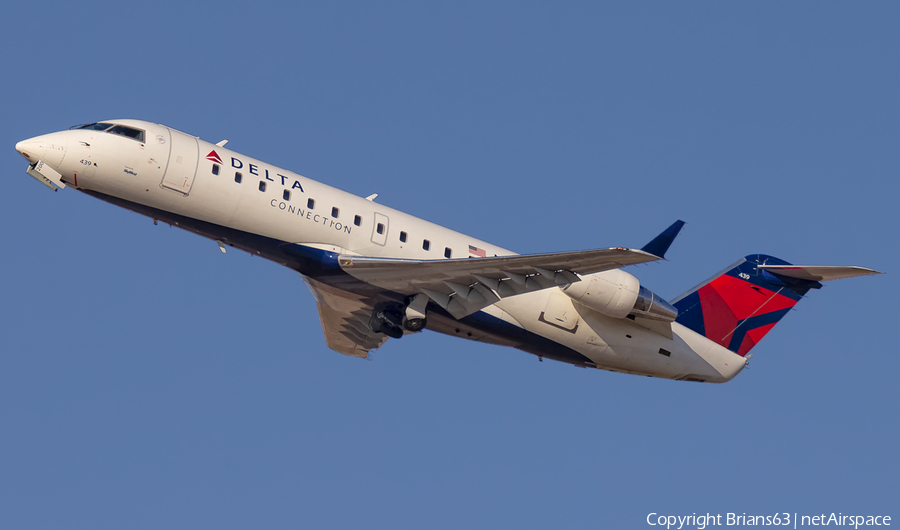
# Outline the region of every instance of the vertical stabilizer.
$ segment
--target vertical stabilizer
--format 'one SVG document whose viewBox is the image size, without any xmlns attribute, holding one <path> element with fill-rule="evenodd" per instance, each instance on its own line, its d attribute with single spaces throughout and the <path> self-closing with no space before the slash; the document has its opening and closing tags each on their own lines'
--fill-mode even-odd
<svg viewBox="0 0 900 530">
<path fill-rule="evenodd" d="M 726 270 L 675 300 L 673 304 L 679 311 L 677 322 L 742 356 L 746 355 L 810 289 L 821 287 L 821 283 L 812 280 L 780 276 L 762 269 L 757 265 L 791 265 L 785 261 L 766 255 L 757 254 L 747 256 Z"/>
</svg>

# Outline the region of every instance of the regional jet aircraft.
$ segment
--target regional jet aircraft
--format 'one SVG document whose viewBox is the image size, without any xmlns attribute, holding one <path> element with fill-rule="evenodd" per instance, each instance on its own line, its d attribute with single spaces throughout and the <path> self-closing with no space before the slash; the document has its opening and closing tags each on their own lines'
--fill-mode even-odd
<svg viewBox="0 0 900 530">
<path fill-rule="evenodd" d="M 726 383 L 743 369 L 751 349 L 810 289 L 820 288 L 823 281 L 878 273 L 862 267 L 797 266 L 767 255 L 749 255 L 670 303 L 652 292 L 622 267 L 661 259 L 684 223 L 677 221 L 640 250 L 620 247 L 525 256 L 382 205 L 372 196 L 361 198 L 226 148 L 226 140 L 213 144 L 163 125 L 138 120 L 108 120 L 21 141 L 15 148 L 29 163 L 27 173 L 54 190 L 68 186 L 100 199 L 216 241 L 223 252 L 231 246 L 297 270 L 315 297 L 327 346 L 342 354 L 364 358 L 390 338 L 396 339 L 426 329 L 466 339 L 517 348 L 537 356 L 585 367 L 670 379 Z"/>
</svg>

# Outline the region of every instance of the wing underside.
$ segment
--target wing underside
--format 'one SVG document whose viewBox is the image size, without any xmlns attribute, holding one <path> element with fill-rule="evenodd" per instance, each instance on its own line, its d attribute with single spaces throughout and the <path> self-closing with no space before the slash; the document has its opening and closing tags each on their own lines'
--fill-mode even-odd
<svg viewBox="0 0 900 530">
<path fill-rule="evenodd" d="M 423 294 L 447 311 L 458 320 L 507 297 L 580 281 L 583 275 L 661 259 L 645 251 L 620 248 L 594 250 L 549 254 L 461 259 L 427 260 L 397 259 L 340 255 L 337 261 L 343 270 L 356 278 L 388 291 L 408 295 Z M 386 334 L 372 330 L 372 322 L 378 301 L 368 296 L 357 294 L 302 276 L 316 300 L 326 342 L 330 348 L 345 355 L 366 358 L 371 350 L 379 347 L 389 338 Z"/>
<path fill-rule="evenodd" d="M 430 260 L 398 259 L 341 255 L 338 259 L 339 266 L 348 274 L 368 283 L 397 293 L 409 295 L 423 293 L 458 319 L 462 318 L 507 297 L 580 281 L 580 275 L 588 274 L 661 259 L 645 251 L 622 248 L 603 249 L 547 254 L 506 256 L 482 258 Z"/>
</svg>

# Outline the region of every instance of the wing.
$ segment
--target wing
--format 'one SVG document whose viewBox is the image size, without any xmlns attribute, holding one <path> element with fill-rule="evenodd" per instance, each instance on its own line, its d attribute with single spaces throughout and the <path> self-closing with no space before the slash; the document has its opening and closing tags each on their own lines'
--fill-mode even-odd
<svg viewBox="0 0 900 530">
<path fill-rule="evenodd" d="M 333 350 L 346 355 L 363 358 L 367 358 L 370 350 L 378 348 L 388 339 L 387 335 L 372 331 L 369 324 L 374 308 L 374 301 L 368 298 L 335 288 L 303 276 L 304 281 L 316 299 L 320 318 L 327 345 Z"/>
<path fill-rule="evenodd" d="M 345 272 L 365 282 L 388 290 L 407 295 L 423 293 L 458 319 L 462 318 L 500 300 L 501 298 L 580 281 L 579 276 L 661 259 L 649 252 L 623 248 L 602 249 L 559 253 L 478 258 L 431 260 L 399 259 L 340 255 L 337 262 Z"/>
</svg>

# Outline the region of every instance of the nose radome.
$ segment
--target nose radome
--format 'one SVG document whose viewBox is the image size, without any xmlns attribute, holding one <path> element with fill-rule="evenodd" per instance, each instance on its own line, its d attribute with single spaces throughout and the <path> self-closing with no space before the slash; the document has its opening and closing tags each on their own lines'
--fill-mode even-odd
<svg viewBox="0 0 900 530">
<path fill-rule="evenodd" d="M 41 146 L 40 142 L 35 141 L 35 139 L 29 139 L 18 142 L 15 147 L 17 152 L 18 152 L 28 161 L 33 164 L 39 160 L 43 154 L 43 149 Z"/>
<path fill-rule="evenodd" d="M 55 168 L 60 166 L 66 153 L 67 143 L 68 139 L 64 133 L 54 133 L 35 137 L 16 143 L 16 150 L 32 164 L 36 163 L 41 160 Z"/>
</svg>

